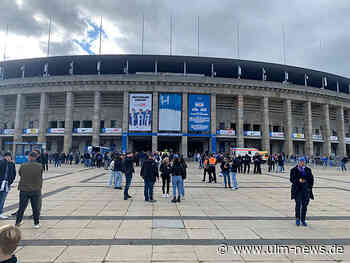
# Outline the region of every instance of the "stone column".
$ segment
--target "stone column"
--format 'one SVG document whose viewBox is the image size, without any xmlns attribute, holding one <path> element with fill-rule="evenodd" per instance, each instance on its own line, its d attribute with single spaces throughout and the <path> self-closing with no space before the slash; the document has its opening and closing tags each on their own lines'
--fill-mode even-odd
<svg viewBox="0 0 350 263">
<path fill-rule="evenodd" d="M 73 112 L 74 96 L 73 92 L 67 92 L 66 95 L 66 99 L 65 118 L 65 122 L 64 141 L 64 152 L 68 153 L 71 149 L 72 145 L 72 135 L 73 119 L 72 121 L 73 116 Z"/>
<path fill-rule="evenodd" d="M 244 136 L 243 132 L 244 116 L 244 99 L 243 95 L 238 95 L 237 100 L 237 119 L 236 132 L 237 144 L 236 142 L 237 147 L 242 148 L 244 147 Z"/>
<path fill-rule="evenodd" d="M 292 130 L 292 103 L 290 99 L 288 99 L 284 101 L 284 110 L 285 114 L 284 127 L 285 140 L 284 145 L 284 153 L 290 157 L 293 153 L 293 149 Z"/>
<path fill-rule="evenodd" d="M 323 130 L 323 137 L 324 141 L 323 148 L 323 154 L 329 157 L 331 153 L 331 149 L 330 134 L 330 126 L 329 109 L 329 105 L 327 104 L 323 105 L 322 106 L 322 112 Z"/>
<path fill-rule="evenodd" d="M 39 118 L 39 127 L 38 142 L 41 143 L 45 144 L 45 150 L 47 141 L 46 137 L 48 120 L 48 98 L 47 93 L 43 93 L 45 92 L 41 93 L 40 109 Z"/>
<path fill-rule="evenodd" d="M 262 104 L 261 102 L 262 108 L 263 119 L 262 122 L 262 150 L 270 153 L 270 141 L 269 118 L 269 101 L 268 97 L 263 97 L 262 100 Z"/>
<path fill-rule="evenodd" d="M 153 92 L 153 97 L 152 122 L 152 133 L 155 134 L 158 132 L 158 92 L 156 91 Z M 152 135 L 152 152 L 154 152 L 158 150 L 158 139 L 156 135 Z"/>
<path fill-rule="evenodd" d="M 127 91 L 124 91 L 123 94 L 123 111 L 122 130 L 122 152 L 127 152 L 131 150 L 131 147 L 128 146 L 128 135 L 127 137 L 128 131 L 129 113 L 129 106 L 128 108 L 129 102 L 129 95 Z"/>
<path fill-rule="evenodd" d="M 346 156 L 345 134 L 344 113 L 344 108 L 342 104 L 341 106 L 337 108 L 337 133 L 339 142 L 338 146 L 338 150 L 337 152 L 340 157 Z"/>
<path fill-rule="evenodd" d="M 94 96 L 94 104 L 93 123 L 93 130 L 92 145 L 100 145 L 100 120 L 101 102 L 101 92 L 99 91 L 95 91 Z"/>
<path fill-rule="evenodd" d="M 218 151 L 216 149 L 216 94 L 211 94 L 211 104 L 210 123 L 210 152 L 214 152 Z"/>
<path fill-rule="evenodd" d="M 17 94 L 16 108 L 15 125 L 15 129 L 14 140 L 12 141 L 17 142 L 22 142 L 23 126 L 23 118 L 24 102 L 25 98 L 23 94 Z M 15 144 L 13 146 L 13 154 L 15 155 L 16 148 Z"/>
<path fill-rule="evenodd" d="M 182 95 L 182 129 L 183 137 L 182 135 L 181 142 L 181 153 L 185 159 L 186 158 L 188 157 L 188 136 L 183 136 L 188 133 L 188 93 L 185 93 L 185 91 Z"/>
<path fill-rule="evenodd" d="M 305 151 L 307 156 L 309 157 L 313 156 L 313 149 L 312 130 L 312 106 L 311 101 L 306 101 L 304 107 L 304 111 L 305 135 Z"/>
</svg>

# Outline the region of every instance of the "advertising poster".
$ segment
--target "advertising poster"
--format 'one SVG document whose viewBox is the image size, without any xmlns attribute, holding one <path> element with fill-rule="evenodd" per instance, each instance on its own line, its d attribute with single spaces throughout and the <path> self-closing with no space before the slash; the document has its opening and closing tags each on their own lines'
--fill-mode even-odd
<svg viewBox="0 0 350 263">
<path fill-rule="evenodd" d="M 102 128 L 102 133 L 109 134 L 120 134 L 122 133 L 122 129 L 120 128 Z"/>
<path fill-rule="evenodd" d="M 188 111 L 189 117 L 188 115 L 189 123 L 189 131 L 204 132 L 210 132 L 210 95 L 189 94 L 188 101 L 188 105 L 189 109 Z"/>
<path fill-rule="evenodd" d="M 162 94 L 159 94 L 159 130 L 162 131 L 175 131 L 180 132 L 181 130 L 182 96 L 181 94 L 160 93 Z"/>
<path fill-rule="evenodd" d="M 129 131 L 151 131 L 152 129 L 152 94 L 130 94 L 129 101 Z"/>
<path fill-rule="evenodd" d="M 49 128 L 48 131 L 48 133 L 53 134 L 64 134 L 65 129 L 63 128 Z"/>
</svg>

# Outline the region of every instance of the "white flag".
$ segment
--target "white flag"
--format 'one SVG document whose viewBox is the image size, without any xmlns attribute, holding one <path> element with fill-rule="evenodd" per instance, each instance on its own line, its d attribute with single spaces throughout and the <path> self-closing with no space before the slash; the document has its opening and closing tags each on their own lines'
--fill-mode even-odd
<svg viewBox="0 0 350 263">
<path fill-rule="evenodd" d="M 23 79 L 25 76 L 25 66 L 23 63 L 20 68 L 21 72 L 21 75 Z"/>
<path fill-rule="evenodd" d="M 307 74 L 305 72 L 304 76 L 305 86 L 309 85 L 308 84 L 308 80 L 309 78 Z"/>
<path fill-rule="evenodd" d="M 289 78 L 289 76 L 288 72 L 285 72 L 285 82 L 288 82 Z"/>
<path fill-rule="evenodd" d="M 71 61 L 69 65 L 69 75 L 74 75 L 74 61 Z"/>
<path fill-rule="evenodd" d="M 262 72 L 262 80 L 265 81 L 267 80 L 267 76 L 266 71 L 263 67 Z"/>
<path fill-rule="evenodd" d="M 98 61 L 97 64 L 97 71 L 99 75 L 100 73 L 101 65 L 101 61 Z"/>
<path fill-rule="evenodd" d="M 240 78 L 242 74 L 242 71 L 241 66 L 238 66 L 238 78 Z"/>
<path fill-rule="evenodd" d="M 45 63 L 44 65 L 44 69 L 43 72 L 44 70 L 43 75 L 45 77 L 49 76 L 48 75 L 48 63 Z"/>
</svg>

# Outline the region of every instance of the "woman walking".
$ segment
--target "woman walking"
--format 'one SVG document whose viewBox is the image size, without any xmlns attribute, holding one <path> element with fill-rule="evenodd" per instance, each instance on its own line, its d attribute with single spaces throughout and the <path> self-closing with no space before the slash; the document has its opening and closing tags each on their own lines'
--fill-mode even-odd
<svg viewBox="0 0 350 263">
<path fill-rule="evenodd" d="M 173 198 L 172 203 L 181 202 L 181 193 L 182 181 L 182 177 L 184 174 L 184 169 L 182 165 L 179 160 L 179 158 L 175 158 L 173 164 L 172 182 L 173 190 Z M 177 194 L 178 191 L 178 196 Z"/>
<path fill-rule="evenodd" d="M 161 175 L 162 181 L 162 185 L 163 197 L 169 197 L 169 191 L 170 179 L 172 171 L 172 168 L 170 164 L 169 159 L 167 156 L 162 162 L 160 168 Z M 165 192 L 165 188 L 166 186 L 166 190 Z"/>
</svg>

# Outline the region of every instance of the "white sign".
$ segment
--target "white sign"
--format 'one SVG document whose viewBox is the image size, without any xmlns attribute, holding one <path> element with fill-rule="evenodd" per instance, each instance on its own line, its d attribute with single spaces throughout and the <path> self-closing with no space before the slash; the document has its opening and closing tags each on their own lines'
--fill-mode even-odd
<svg viewBox="0 0 350 263">
<path fill-rule="evenodd" d="M 181 131 L 181 124 L 182 102 L 182 95 L 180 94 L 160 93 L 159 96 L 159 130 L 162 131 Z"/>
<path fill-rule="evenodd" d="M 244 134 L 246 136 L 255 137 L 259 137 L 261 136 L 261 132 L 259 131 L 245 131 Z"/>
<path fill-rule="evenodd" d="M 336 136 L 331 136 L 329 137 L 330 141 L 338 141 L 338 137 Z"/>
<path fill-rule="evenodd" d="M 315 140 L 323 140 L 323 139 L 322 135 L 312 135 L 312 139 Z"/>
<path fill-rule="evenodd" d="M 223 135 L 230 136 L 234 136 L 236 135 L 235 130 L 218 130 L 217 133 L 217 135 Z"/>
<path fill-rule="evenodd" d="M 161 136 L 182 136 L 182 133 L 159 133 L 156 135 Z"/>
<path fill-rule="evenodd" d="M 151 131 L 152 129 L 152 94 L 130 94 L 129 107 L 129 130 L 132 131 Z"/>
<path fill-rule="evenodd" d="M 33 128 L 31 129 L 24 129 L 24 134 L 38 134 L 39 133 L 39 129 Z"/>
<path fill-rule="evenodd" d="M 48 131 L 48 133 L 55 134 L 64 134 L 65 129 L 63 128 L 49 128 Z"/>
<path fill-rule="evenodd" d="M 3 132 L 3 134 L 8 135 L 13 135 L 15 133 L 15 129 L 4 129 Z"/>
<path fill-rule="evenodd" d="M 93 132 L 93 128 L 78 128 L 74 129 L 74 132 L 77 133 L 82 134 L 91 133 Z"/>
<path fill-rule="evenodd" d="M 350 137 L 345 137 L 344 140 L 344 142 L 349 143 L 350 143 Z"/>
<path fill-rule="evenodd" d="M 102 128 L 102 133 L 109 134 L 120 134 L 122 133 L 122 129 L 120 128 Z"/>
<path fill-rule="evenodd" d="M 284 133 L 282 132 L 271 132 L 270 135 L 271 137 L 280 138 L 284 138 Z"/>
</svg>

